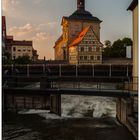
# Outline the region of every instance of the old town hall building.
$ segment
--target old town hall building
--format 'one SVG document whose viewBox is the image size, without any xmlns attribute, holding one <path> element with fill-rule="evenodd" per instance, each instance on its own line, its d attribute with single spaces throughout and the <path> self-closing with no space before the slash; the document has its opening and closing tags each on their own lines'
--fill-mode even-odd
<svg viewBox="0 0 140 140">
<path fill-rule="evenodd" d="M 96 17 L 95 17 L 89 12 L 85 10 L 85 0 L 77 0 L 77 9 L 73 14 L 68 17 L 63 17 L 62 20 L 61 24 L 62 26 L 62 34 L 59 38 L 55 43 L 54 49 L 55 51 L 55 60 L 66 60 L 68 63 L 73 64 L 101 64 L 102 62 L 102 48 L 103 46 L 101 42 L 100 41 L 100 23 L 103 22 Z"/>
</svg>

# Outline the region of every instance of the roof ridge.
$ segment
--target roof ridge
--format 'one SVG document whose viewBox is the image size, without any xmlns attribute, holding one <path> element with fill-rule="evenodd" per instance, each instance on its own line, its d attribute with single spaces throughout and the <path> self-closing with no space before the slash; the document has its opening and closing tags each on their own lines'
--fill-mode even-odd
<svg viewBox="0 0 140 140">
<path fill-rule="evenodd" d="M 69 47 L 77 44 L 81 42 L 88 31 L 91 26 L 92 25 L 88 25 L 88 26 L 84 28 L 74 40 L 69 46 Z"/>
</svg>

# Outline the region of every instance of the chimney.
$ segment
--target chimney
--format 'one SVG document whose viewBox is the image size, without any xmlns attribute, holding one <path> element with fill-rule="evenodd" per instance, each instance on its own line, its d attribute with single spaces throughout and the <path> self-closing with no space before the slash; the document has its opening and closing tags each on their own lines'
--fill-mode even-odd
<svg viewBox="0 0 140 140">
<path fill-rule="evenodd" d="M 77 0 L 77 10 L 85 10 L 85 0 Z"/>
</svg>

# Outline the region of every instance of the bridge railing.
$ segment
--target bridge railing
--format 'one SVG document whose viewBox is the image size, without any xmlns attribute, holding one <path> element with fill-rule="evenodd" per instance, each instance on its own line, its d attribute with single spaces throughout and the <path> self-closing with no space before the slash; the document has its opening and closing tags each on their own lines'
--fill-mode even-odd
<svg viewBox="0 0 140 140">
<path fill-rule="evenodd" d="M 124 65 L 106 64 L 98 65 L 100 64 L 86 65 L 68 65 L 64 64 L 54 65 L 43 64 L 39 65 L 27 64 L 29 65 L 6 65 L 2 66 L 2 72 L 4 76 L 9 75 L 28 76 L 26 77 L 37 75 L 42 75 L 59 76 L 80 76 L 93 76 L 91 77 L 98 76 L 128 76 L 132 76 L 132 65 L 128 64 Z"/>
<path fill-rule="evenodd" d="M 33 81 L 24 81 L 15 79 L 8 79 L 8 81 L 6 81 L 3 83 L 3 87 L 6 88 L 15 88 L 32 89 L 66 89 L 76 89 L 95 90 L 99 91 L 103 90 L 110 91 L 119 91 L 127 93 L 132 93 L 132 95 L 138 93 L 138 88 L 133 89 L 133 86 L 138 87 L 138 83 L 134 83 L 131 81 L 132 82 L 126 81 L 120 81 L 112 83 L 112 82 L 94 81 L 80 80 L 67 80 L 63 81 L 62 78 L 59 82 L 58 78 L 55 82 L 54 78 L 52 81 L 48 80 L 41 82 L 40 80 L 39 82 Z"/>
</svg>

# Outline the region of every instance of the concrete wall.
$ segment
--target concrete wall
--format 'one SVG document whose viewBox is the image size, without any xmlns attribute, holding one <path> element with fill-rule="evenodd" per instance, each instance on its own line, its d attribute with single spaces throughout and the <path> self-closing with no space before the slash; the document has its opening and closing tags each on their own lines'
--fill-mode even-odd
<svg viewBox="0 0 140 140">
<path fill-rule="evenodd" d="M 133 78 L 133 83 L 138 83 L 138 78 L 137 80 L 138 74 L 138 4 L 133 11 L 133 74 L 134 80 Z M 133 87 L 134 90 L 137 90 L 138 88 L 136 84 L 134 84 Z"/>
<path fill-rule="evenodd" d="M 116 106 L 117 117 L 119 121 L 125 125 L 127 122 L 127 117 L 132 114 L 132 104 L 131 99 L 125 99 L 121 98 L 123 99 L 117 99 Z"/>
</svg>

